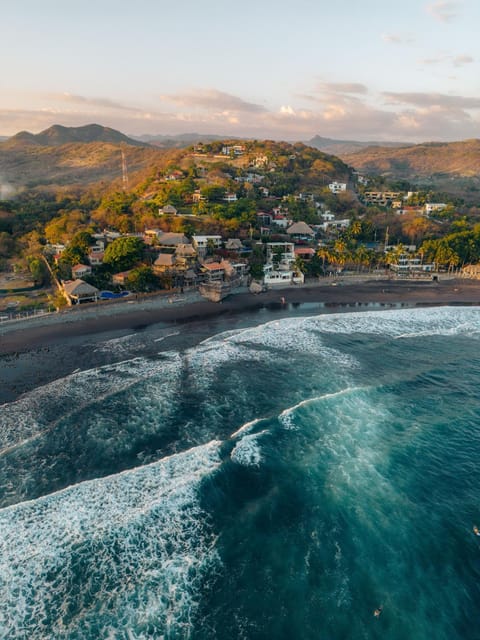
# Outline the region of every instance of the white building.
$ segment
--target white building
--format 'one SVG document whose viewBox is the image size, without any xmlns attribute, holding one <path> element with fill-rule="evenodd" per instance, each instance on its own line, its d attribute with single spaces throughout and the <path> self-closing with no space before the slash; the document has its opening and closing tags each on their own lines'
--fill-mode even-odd
<svg viewBox="0 0 480 640">
<path fill-rule="evenodd" d="M 447 207 L 446 203 L 426 203 L 425 206 L 425 213 L 426 215 L 430 215 L 431 213 L 441 211 Z"/>
<path fill-rule="evenodd" d="M 429 263 L 423 264 L 421 258 L 417 257 L 412 257 L 406 253 L 402 253 L 399 257 L 396 263 L 390 265 L 391 270 L 400 275 L 416 273 L 432 272 L 436 269 L 434 263 Z"/>
<path fill-rule="evenodd" d="M 336 194 L 341 192 L 345 192 L 347 188 L 347 184 L 345 183 L 341 183 L 334 181 L 336 182 L 333 182 L 328 185 L 328 189 L 333 193 Z"/>
<path fill-rule="evenodd" d="M 203 257 L 207 252 L 208 247 L 212 246 L 216 249 L 221 247 L 222 243 L 222 237 L 219 235 L 194 235 L 192 238 L 192 244 L 199 256 Z"/>
</svg>

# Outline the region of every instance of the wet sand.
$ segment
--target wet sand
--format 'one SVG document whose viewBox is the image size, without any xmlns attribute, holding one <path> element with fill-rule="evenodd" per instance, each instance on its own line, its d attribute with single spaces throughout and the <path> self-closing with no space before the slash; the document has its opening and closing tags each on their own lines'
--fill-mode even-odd
<svg viewBox="0 0 480 640">
<path fill-rule="evenodd" d="M 344 281 L 323 283 L 285 289 L 272 289 L 261 294 L 241 293 L 230 296 L 218 304 L 199 299 L 198 293 L 175 297 L 175 302 L 165 296 L 156 296 L 152 298 L 139 298 L 129 303 L 86 305 L 60 313 L 0 324 L 0 355 L 25 352 L 31 349 L 59 343 L 70 338 L 121 330 L 138 330 L 158 323 L 175 324 L 252 311 L 263 307 L 270 308 L 308 303 L 319 303 L 334 311 L 342 307 L 371 303 L 377 303 L 386 307 L 402 305 L 411 306 L 480 305 L 480 281 L 459 279 L 448 279 L 437 281 L 395 280 L 356 281 L 344 279 Z"/>
</svg>

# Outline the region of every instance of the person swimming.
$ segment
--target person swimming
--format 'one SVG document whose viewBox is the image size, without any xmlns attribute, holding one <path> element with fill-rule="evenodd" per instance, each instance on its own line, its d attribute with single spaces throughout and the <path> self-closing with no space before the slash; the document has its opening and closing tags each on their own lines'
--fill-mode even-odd
<svg viewBox="0 0 480 640">
<path fill-rule="evenodd" d="M 480 536 L 480 530 L 478 526 L 476 525 L 473 526 L 473 531 L 476 536 Z"/>
<path fill-rule="evenodd" d="M 383 610 L 383 608 L 384 607 L 380 606 L 379 607 L 375 609 L 373 613 L 374 617 L 379 618 Z"/>
</svg>

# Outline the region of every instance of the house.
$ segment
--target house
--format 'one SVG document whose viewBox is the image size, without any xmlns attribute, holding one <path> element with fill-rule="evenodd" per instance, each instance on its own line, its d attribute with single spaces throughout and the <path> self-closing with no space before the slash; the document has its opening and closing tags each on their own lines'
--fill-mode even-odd
<svg viewBox="0 0 480 640">
<path fill-rule="evenodd" d="M 92 269 L 89 265 L 77 264 L 78 265 L 74 265 L 71 269 L 73 279 L 81 278 L 92 273 Z"/>
<path fill-rule="evenodd" d="M 277 214 L 273 216 L 272 224 L 282 229 L 286 229 L 290 226 L 292 221 L 288 219 L 281 214 Z"/>
<path fill-rule="evenodd" d="M 152 268 L 155 275 L 159 275 L 166 272 L 174 270 L 176 266 L 176 258 L 174 254 L 165 254 L 161 253 L 157 258 L 153 264 Z"/>
<path fill-rule="evenodd" d="M 462 269 L 461 273 L 462 277 L 470 279 L 480 279 L 480 264 L 468 264 L 470 265 L 465 265 Z"/>
<path fill-rule="evenodd" d="M 64 244 L 56 243 L 58 244 L 53 244 L 47 243 L 44 248 L 44 253 L 50 255 L 60 255 L 65 251 L 66 247 Z"/>
<path fill-rule="evenodd" d="M 206 197 L 202 195 L 199 189 L 195 190 L 192 196 L 192 200 L 194 203 L 198 203 L 204 201 L 208 200 L 207 199 Z"/>
<path fill-rule="evenodd" d="M 223 201 L 227 202 L 228 203 L 236 202 L 237 200 L 237 195 L 234 193 L 226 193 L 224 197 L 223 196 Z"/>
<path fill-rule="evenodd" d="M 182 171 L 176 170 L 175 170 L 164 176 L 166 181 L 175 181 L 183 179 L 184 175 Z"/>
<path fill-rule="evenodd" d="M 168 204 L 163 207 L 159 208 L 158 212 L 160 216 L 163 215 L 177 215 L 177 209 L 172 205 Z"/>
<path fill-rule="evenodd" d="M 223 281 L 226 274 L 224 261 L 216 262 L 204 263 L 201 268 L 202 272 L 205 274 L 205 278 L 206 282 Z"/>
<path fill-rule="evenodd" d="M 114 284 L 121 285 L 121 286 L 125 285 L 129 277 L 132 270 L 128 270 L 126 271 L 117 273 L 112 276 L 112 283 Z"/>
<path fill-rule="evenodd" d="M 311 227 L 304 222 L 300 221 L 295 223 L 287 229 L 287 233 L 290 237 L 298 239 L 312 240 L 315 236 L 315 233 Z"/>
<path fill-rule="evenodd" d="M 339 230 L 348 228 L 350 224 L 350 219 L 343 219 L 339 220 L 332 220 L 326 221 L 319 226 L 326 232 L 330 230 Z"/>
<path fill-rule="evenodd" d="M 181 258 L 189 262 L 194 263 L 197 256 L 196 251 L 192 244 L 188 243 L 181 243 L 176 246 L 175 251 L 175 255 L 177 258 Z"/>
<path fill-rule="evenodd" d="M 77 304 L 85 302 L 97 301 L 99 290 L 95 287 L 83 281 L 82 279 L 76 278 L 75 280 L 63 282 L 62 284 L 64 292 L 68 297 L 72 303 Z"/>
<path fill-rule="evenodd" d="M 375 205 L 382 206 L 386 207 L 390 205 L 393 200 L 398 200 L 402 196 L 401 192 L 393 192 L 385 191 L 383 192 L 371 191 L 364 193 L 363 198 L 366 204 L 370 204 Z"/>
<path fill-rule="evenodd" d="M 336 194 L 341 192 L 345 192 L 347 188 L 347 184 L 334 181 L 334 182 L 328 184 L 328 188 L 330 192 Z"/>
<path fill-rule="evenodd" d="M 439 212 L 446 208 L 447 204 L 445 203 L 427 203 L 426 202 L 424 211 L 427 216 L 435 212 Z"/>
<path fill-rule="evenodd" d="M 273 265 L 265 265 L 264 270 L 264 284 L 268 286 L 288 286 L 292 284 L 304 284 L 304 274 L 300 272 L 296 272 L 292 270 L 288 270 L 280 271 L 274 270 Z"/>
<path fill-rule="evenodd" d="M 276 270 L 290 270 L 292 265 L 295 261 L 294 243 L 288 242 L 270 242 L 265 244 L 266 250 L 266 263 L 269 265 L 274 265 Z"/>
<path fill-rule="evenodd" d="M 180 244 L 188 244 L 188 238 L 182 233 L 175 233 L 165 232 L 160 229 L 145 229 L 145 233 L 143 235 L 144 244 L 155 245 L 158 247 L 173 248 Z"/>
<path fill-rule="evenodd" d="M 240 251 L 243 249 L 243 245 L 240 239 L 236 238 L 232 238 L 228 239 L 225 245 L 225 249 L 228 251 Z"/>
<path fill-rule="evenodd" d="M 306 262 L 310 260 L 314 257 L 315 253 L 315 249 L 314 249 L 310 247 L 295 247 L 295 256 L 300 258 L 304 261 Z"/>
<path fill-rule="evenodd" d="M 194 235 L 192 238 L 192 244 L 199 256 L 205 256 L 210 246 L 215 249 L 220 248 L 222 243 L 222 237 L 219 235 Z"/>
<path fill-rule="evenodd" d="M 241 145 L 224 145 L 222 148 L 222 154 L 225 155 L 230 155 L 232 154 L 236 156 L 239 156 L 243 155 L 245 151 L 245 147 Z"/>
<path fill-rule="evenodd" d="M 271 214 L 264 212 L 261 211 L 256 214 L 257 220 L 258 223 L 264 226 L 269 226 L 272 222 L 273 217 Z"/>
<path fill-rule="evenodd" d="M 390 264 L 390 269 L 399 275 L 407 275 L 415 273 L 432 272 L 435 270 L 435 264 L 431 263 L 423 264 L 421 258 L 417 257 L 412 257 L 406 253 L 403 253 L 399 255 L 396 263 Z"/>
<path fill-rule="evenodd" d="M 91 266 L 99 266 L 103 264 L 104 253 L 102 252 L 92 252 L 88 254 L 88 259 Z"/>
<path fill-rule="evenodd" d="M 335 213 L 334 215 L 331 211 L 327 210 L 320 214 L 320 217 L 325 221 L 333 221 L 335 218 Z"/>
</svg>

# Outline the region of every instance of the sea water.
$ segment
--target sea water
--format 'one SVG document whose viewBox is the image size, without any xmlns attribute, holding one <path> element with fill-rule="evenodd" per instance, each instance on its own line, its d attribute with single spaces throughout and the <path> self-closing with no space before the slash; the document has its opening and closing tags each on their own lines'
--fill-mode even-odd
<svg viewBox="0 0 480 640">
<path fill-rule="evenodd" d="M 297 639 L 478 640 L 480 636 L 480 539 L 472 530 L 480 521 L 480 309 L 458 307 L 337 314 L 277 319 L 255 326 L 219 332 L 195 345 L 183 343 L 177 332 L 157 330 L 83 345 L 82 366 L 74 372 L 38 386 L 0 408 L 0 639 L 163 639 Z M 382 613 L 377 619 L 372 612 L 381 605 Z M 63 346 L 65 358 L 75 355 Z"/>
</svg>

